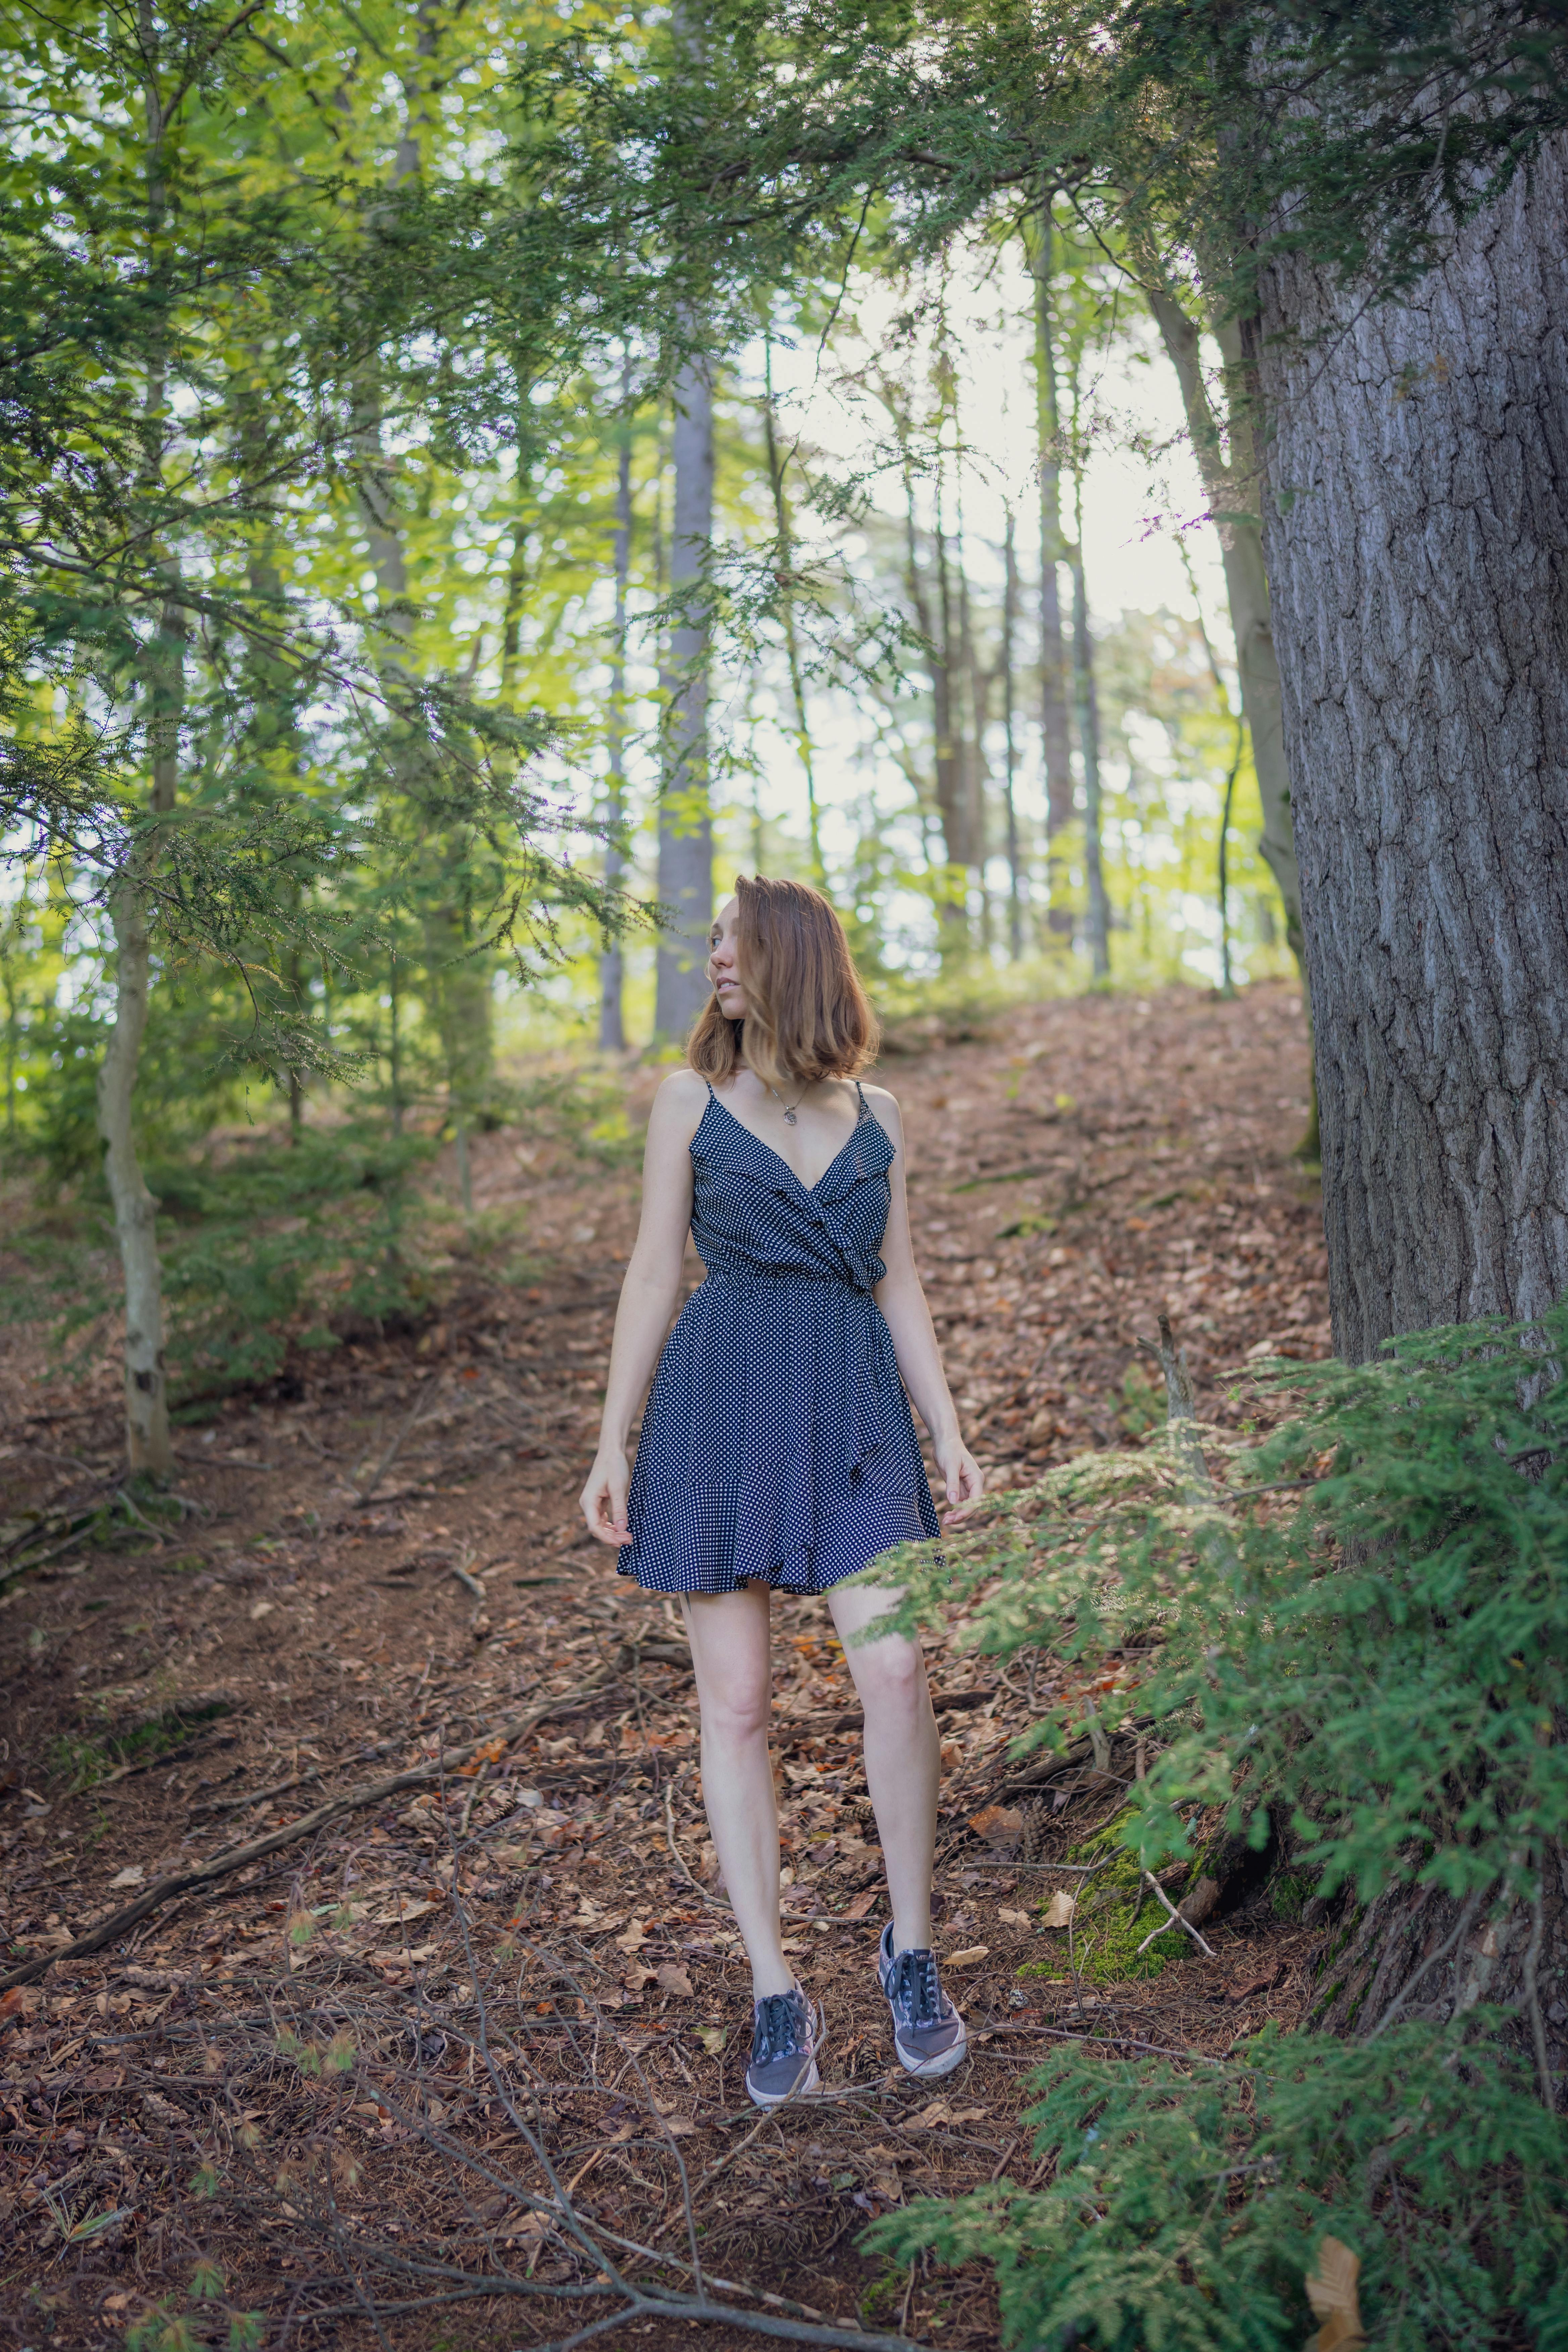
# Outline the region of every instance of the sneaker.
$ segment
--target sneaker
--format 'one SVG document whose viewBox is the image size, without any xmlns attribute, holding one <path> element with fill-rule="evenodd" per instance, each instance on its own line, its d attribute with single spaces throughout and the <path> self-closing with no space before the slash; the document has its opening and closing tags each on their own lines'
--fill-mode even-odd
<svg viewBox="0 0 1568 2352">
<path fill-rule="evenodd" d="M 809 2093 L 820 2085 L 815 2047 L 820 2021 L 798 1982 L 788 1993 L 770 1996 L 754 2003 L 753 2051 L 744 2076 L 748 2094 L 752 2102 L 764 2108 L 777 2105 L 795 2095 Z"/>
<path fill-rule="evenodd" d="M 879 1979 L 892 2012 L 896 2052 L 905 2070 L 919 2077 L 942 2077 L 959 2065 L 966 2053 L 966 2031 L 962 2016 L 941 1988 L 935 1954 L 930 1949 L 911 1949 L 894 1955 L 890 1921 L 883 1932 L 879 1951 Z"/>
</svg>

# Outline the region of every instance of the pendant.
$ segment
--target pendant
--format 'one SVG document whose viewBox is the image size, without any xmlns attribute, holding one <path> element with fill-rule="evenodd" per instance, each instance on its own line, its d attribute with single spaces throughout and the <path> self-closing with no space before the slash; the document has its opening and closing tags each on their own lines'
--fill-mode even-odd
<svg viewBox="0 0 1568 2352">
<path fill-rule="evenodd" d="M 784 1122 L 793 1128 L 797 1124 L 796 1111 L 793 1108 L 786 1108 L 784 1113 Z"/>
</svg>

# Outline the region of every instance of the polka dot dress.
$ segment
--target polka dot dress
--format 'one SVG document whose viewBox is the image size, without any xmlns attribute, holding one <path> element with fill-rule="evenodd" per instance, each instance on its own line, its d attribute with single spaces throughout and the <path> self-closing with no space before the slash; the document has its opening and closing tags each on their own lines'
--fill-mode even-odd
<svg viewBox="0 0 1568 2352">
<path fill-rule="evenodd" d="M 891 1201 L 888 1175 L 896 1148 L 859 1093 L 859 1118 L 851 1137 L 816 1185 L 809 1188 L 710 1090 L 710 1100 L 690 1144 L 694 1185 L 691 1232 L 708 1276 L 685 1305 L 660 1358 L 644 1418 L 628 1501 L 632 1543 L 620 1555 L 621 1570 L 652 1591 L 722 1593 L 756 1580 L 793 1592 L 819 1592 L 859 1570 L 891 1544 L 936 1537 L 938 1522 L 889 1329 L 871 1291 L 887 1271 L 879 1255 Z"/>
</svg>

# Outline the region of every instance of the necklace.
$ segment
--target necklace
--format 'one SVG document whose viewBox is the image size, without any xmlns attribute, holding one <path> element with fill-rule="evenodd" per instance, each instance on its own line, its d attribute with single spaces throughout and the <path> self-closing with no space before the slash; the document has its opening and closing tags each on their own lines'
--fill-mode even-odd
<svg viewBox="0 0 1568 2352">
<path fill-rule="evenodd" d="M 794 1128 L 797 1123 L 797 1110 L 799 1102 L 804 1099 L 805 1087 L 794 1105 L 785 1105 L 782 1097 L 770 1082 L 766 1082 L 770 1093 L 773 1095 L 775 1100 L 780 1103 L 785 1123 Z"/>
</svg>

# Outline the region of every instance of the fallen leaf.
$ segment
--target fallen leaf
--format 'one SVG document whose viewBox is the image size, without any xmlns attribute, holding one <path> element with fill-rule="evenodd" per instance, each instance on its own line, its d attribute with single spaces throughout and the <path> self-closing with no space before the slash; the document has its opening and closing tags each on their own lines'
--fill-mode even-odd
<svg viewBox="0 0 1568 2352">
<path fill-rule="evenodd" d="M 372 1949 L 366 1956 L 372 1964 L 383 1969 L 401 1968 L 409 1963 L 421 1963 L 434 1957 L 440 1948 L 438 1943 L 434 1941 L 408 1948 L 399 1946 Z"/>
<path fill-rule="evenodd" d="M 1041 1925 L 1047 1928 L 1066 1928 L 1073 1919 L 1077 1898 L 1073 1892 L 1067 1890 L 1058 1890 L 1051 1897 L 1041 1916 Z"/>
<path fill-rule="evenodd" d="M 642 1920 L 633 1917 L 628 1923 L 625 1931 L 614 1938 L 616 1948 L 628 1956 L 635 1954 L 647 1940 L 646 1926 Z"/>
<path fill-rule="evenodd" d="M 395 1898 L 392 1906 L 372 1915 L 375 1925 L 404 1925 L 429 1915 L 437 1910 L 437 1905 L 431 1900 L 399 1897 Z"/>
<path fill-rule="evenodd" d="M 9 2023 L 24 2011 L 24 1992 L 22 1987 L 14 1987 L 0 1998 L 0 2024 Z"/>
<path fill-rule="evenodd" d="M 1359 2257 L 1332 2235 L 1325 2237 L 1320 2247 L 1316 2269 L 1305 2277 L 1305 2288 L 1315 2316 L 1324 2323 L 1309 2341 L 1306 2352 L 1342 2352 L 1342 2348 L 1367 2342 L 1359 2310 Z"/>
<path fill-rule="evenodd" d="M 262 1600 L 254 1604 L 249 1612 L 252 1622 L 259 1621 L 274 1612 L 274 1604 L 268 1601 Z"/>
<path fill-rule="evenodd" d="M 672 2116 L 662 2119 L 664 2130 L 672 2137 L 677 2137 L 694 2135 L 697 2126 L 690 2120 L 681 2116 Z"/>
<path fill-rule="evenodd" d="M 698 2029 L 697 2038 L 709 2054 L 716 2056 L 721 2053 L 726 2044 L 728 2030 L 722 2026 L 710 2026 Z"/>
<path fill-rule="evenodd" d="M 127 1864 L 107 1883 L 110 1889 L 139 1886 L 144 1881 L 144 1866 L 141 1864 Z"/>
<path fill-rule="evenodd" d="M 1029 1917 L 1026 1912 L 1012 1908 L 999 1907 L 997 1916 L 1003 1922 L 1008 1925 L 1017 1927 L 1028 1927 Z"/>
<path fill-rule="evenodd" d="M 951 2121 L 952 2114 L 950 2104 L 945 2098 L 939 2097 L 931 2101 L 910 2119 L 910 2128 L 927 2129 Z"/>
<path fill-rule="evenodd" d="M 639 1992 L 647 1985 L 655 1981 L 656 1972 L 653 1969 L 635 1959 L 629 1959 L 624 1971 L 622 1980 L 626 1989 L 632 1992 Z"/>
<path fill-rule="evenodd" d="M 1017 1808 L 993 1804 L 984 1808 L 969 1820 L 968 1826 L 994 1848 L 1000 1850 L 1012 1847 L 1022 1840 L 1026 1827 L 1025 1814 Z"/>
<path fill-rule="evenodd" d="M 659 1966 L 655 1972 L 657 1983 L 665 1990 L 687 1998 L 692 1997 L 693 1989 L 688 1970 L 679 1963 L 668 1962 Z"/>
<path fill-rule="evenodd" d="M 989 1956 L 989 1947 L 983 1944 L 963 1948 L 947 1956 L 945 1964 L 951 1969 L 964 1969 L 976 1966 Z"/>
<path fill-rule="evenodd" d="M 857 1895 L 846 1907 L 840 1916 L 846 1919 L 858 1921 L 865 1918 L 879 1899 L 882 1889 L 874 1887 Z"/>
</svg>

